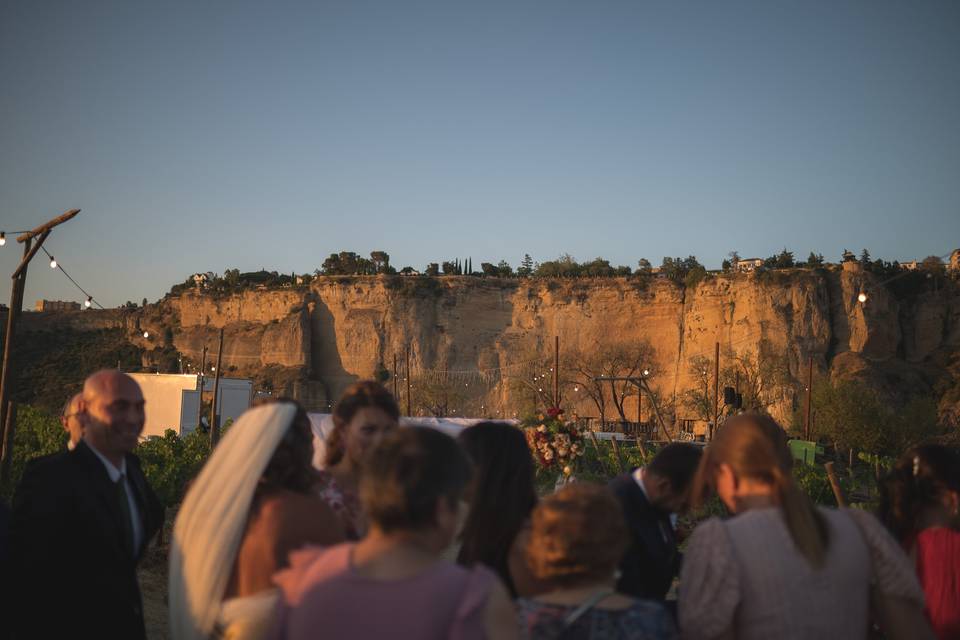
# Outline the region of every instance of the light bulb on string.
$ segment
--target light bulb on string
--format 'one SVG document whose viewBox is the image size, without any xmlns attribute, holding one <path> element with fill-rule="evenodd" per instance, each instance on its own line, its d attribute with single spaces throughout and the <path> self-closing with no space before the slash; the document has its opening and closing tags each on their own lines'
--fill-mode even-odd
<svg viewBox="0 0 960 640">
<path fill-rule="evenodd" d="M 6 244 L 6 239 L 5 234 L 4 232 L 0 232 L 0 246 L 2 246 Z"/>
<path fill-rule="evenodd" d="M 90 308 L 92 305 L 92 297 L 88 296 L 84 302 L 85 309 L 86 308 Z"/>
<path fill-rule="evenodd" d="M 866 302 L 867 300 L 867 296 L 865 292 L 861 291 L 858 295 L 857 299 L 861 304 Z"/>
<path fill-rule="evenodd" d="M 50 268 L 52 269 L 56 269 L 57 267 L 57 263 L 54 257 L 55 256 L 50 255 Z"/>
<path fill-rule="evenodd" d="M 143 338 L 148 339 L 150 334 L 149 333 L 148 331 L 144 331 L 142 335 L 143 335 Z"/>
<path fill-rule="evenodd" d="M 642 373 L 643 373 L 644 376 L 648 376 L 650 373 L 649 369 L 644 369 Z"/>
</svg>

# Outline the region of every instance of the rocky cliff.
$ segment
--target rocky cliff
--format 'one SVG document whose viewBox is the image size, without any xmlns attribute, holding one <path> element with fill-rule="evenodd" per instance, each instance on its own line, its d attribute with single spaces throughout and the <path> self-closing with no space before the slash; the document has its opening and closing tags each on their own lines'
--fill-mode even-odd
<svg viewBox="0 0 960 640">
<path fill-rule="evenodd" d="M 591 351 L 608 344 L 648 342 L 652 348 L 650 384 L 665 398 L 676 397 L 699 382 L 691 363 L 712 357 L 718 341 L 724 358 L 747 354 L 776 358 L 784 364 L 789 383 L 775 410 L 785 416 L 799 403 L 808 357 L 813 356 L 816 376 L 862 377 L 891 393 L 931 389 L 960 343 L 960 298 L 953 287 L 898 297 L 854 264 L 842 269 L 708 277 L 692 289 L 662 279 L 528 280 L 465 277 L 332 277 L 316 279 L 309 287 L 244 292 L 220 297 L 192 291 L 137 310 L 62 314 L 27 314 L 26 331 L 39 331 L 67 321 L 80 330 L 122 326 L 132 342 L 145 350 L 145 365 L 156 364 L 158 354 L 174 349 L 195 371 L 204 344 L 210 348 L 208 362 L 214 357 L 219 329 L 224 328 L 223 368 L 231 375 L 254 376 L 260 385 L 299 398 L 312 409 L 324 410 L 350 382 L 392 369 L 394 356 L 409 351 L 413 381 L 428 376 L 465 387 L 459 395 L 463 412 L 508 416 L 530 404 L 529 394 L 510 380 L 549 365 L 554 336 L 560 336 L 561 353 Z M 571 388 L 564 388 L 565 405 L 589 416 L 597 410 Z M 856 299 L 862 291 L 869 295 L 865 304 Z"/>
</svg>

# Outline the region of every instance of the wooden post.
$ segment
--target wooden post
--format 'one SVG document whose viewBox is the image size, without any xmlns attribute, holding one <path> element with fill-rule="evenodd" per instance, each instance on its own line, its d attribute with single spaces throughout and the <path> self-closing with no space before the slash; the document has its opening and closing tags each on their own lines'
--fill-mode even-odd
<svg viewBox="0 0 960 640">
<path fill-rule="evenodd" d="M 7 407 L 5 414 L 6 419 L 4 424 L 3 433 L 2 475 L 2 483 L 6 483 L 9 478 L 10 467 L 12 463 L 15 427 L 16 420 L 17 406 L 14 401 L 9 401 Z"/>
<path fill-rule="evenodd" d="M 28 264 L 40 249 L 53 228 L 73 218 L 79 213 L 80 209 L 72 209 L 17 237 L 17 242 L 24 244 L 23 258 L 17 268 L 12 274 L 11 305 L 8 311 L 2 366 L 0 370 L 0 425 L 5 426 L 2 442 L 3 449 L 0 453 L 0 481 L 4 481 L 8 478 L 12 459 L 12 447 L 16 426 L 15 421 L 10 421 L 7 414 L 10 409 L 9 400 L 15 375 L 14 370 L 13 347 L 17 322 L 21 313 Z"/>
<path fill-rule="evenodd" d="M 826 470 L 830 484 L 839 507 L 847 507 L 847 502 L 846 498 L 844 495 L 834 468 L 833 462 L 827 462 L 824 466 Z"/>
<path fill-rule="evenodd" d="M 410 359 L 410 349 L 409 344 L 406 347 L 405 357 L 406 363 L 406 413 L 408 417 L 412 416 L 411 407 L 411 382 Z"/>
<path fill-rule="evenodd" d="M 559 408 L 560 404 L 559 377 L 560 377 L 559 358 L 559 336 L 555 336 L 554 347 L 554 369 L 553 384 L 554 382 L 553 397 L 554 402 L 552 406 Z"/>
<path fill-rule="evenodd" d="M 641 379 L 641 385 L 643 386 L 643 390 L 649 394 L 651 399 L 651 404 L 653 407 L 655 416 L 662 431 L 668 442 L 674 442 L 672 437 L 667 429 L 659 410 L 659 407 L 650 393 L 649 386 L 646 379 Z"/>
<path fill-rule="evenodd" d="M 617 439 L 616 433 L 611 433 L 611 439 L 612 447 L 618 464 L 619 472 L 620 474 L 626 470 Z"/>
<path fill-rule="evenodd" d="M 397 364 L 397 355 L 395 352 L 393 355 L 393 394 L 395 399 L 398 398 L 398 382 L 397 377 L 398 373 Z"/>
<path fill-rule="evenodd" d="M 215 377 L 211 410 L 210 426 L 211 424 L 210 436 L 211 450 L 215 447 L 219 440 L 219 417 L 217 413 L 219 384 L 221 373 L 221 368 L 223 345 L 224 328 L 220 328 L 218 352 L 215 368 Z"/>
<path fill-rule="evenodd" d="M 813 356 L 811 354 L 808 358 L 808 370 L 806 396 L 805 416 L 804 425 L 804 439 L 808 441 L 811 439 L 811 418 L 812 396 L 813 361 Z"/>
<path fill-rule="evenodd" d="M 714 413 L 713 426 L 708 434 L 708 440 L 712 440 L 714 433 L 719 426 L 720 399 L 719 398 L 719 368 L 720 346 L 718 340 L 715 344 L 714 381 Z"/>
<path fill-rule="evenodd" d="M 606 472 L 606 465 L 604 459 L 604 452 L 601 448 L 598 440 L 595 433 L 592 429 L 588 429 L 587 431 L 590 438 L 592 442 L 598 457 L 602 469 L 605 474 Z"/>
<path fill-rule="evenodd" d="M 200 369 L 198 380 L 198 385 L 199 393 L 198 398 L 197 421 L 197 430 L 202 428 L 201 418 L 202 414 L 202 404 L 204 381 L 204 374 L 206 359 L 207 348 L 205 344 L 202 349 L 202 353 Z"/>
</svg>

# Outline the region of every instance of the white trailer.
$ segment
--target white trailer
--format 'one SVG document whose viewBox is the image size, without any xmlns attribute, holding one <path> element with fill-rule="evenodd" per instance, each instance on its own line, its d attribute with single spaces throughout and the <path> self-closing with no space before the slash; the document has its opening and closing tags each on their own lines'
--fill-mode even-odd
<svg viewBox="0 0 960 640">
<path fill-rule="evenodd" d="M 131 377 L 138 382 L 144 395 L 146 419 L 144 430 L 141 437 L 161 436 L 170 428 L 180 435 L 186 435 L 196 428 L 200 397 L 198 376 L 194 374 L 165 374 L 131 373 Z M 229 419 L 236 420 L 251 404 L 253 393 L 253 382 L 247 379 L 221 378 L 218 393 L 218 410 L 221 426 Z M 203 388 L 205 392 L 213 392 L 213 379 L 205 376 Z"/>
</svg>

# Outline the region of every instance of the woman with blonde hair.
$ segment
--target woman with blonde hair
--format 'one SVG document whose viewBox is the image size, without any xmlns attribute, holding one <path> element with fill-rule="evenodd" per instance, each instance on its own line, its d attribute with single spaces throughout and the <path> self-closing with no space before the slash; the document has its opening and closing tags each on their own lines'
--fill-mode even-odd
<svg viewBox="0 0 960 640">
<path fill-rule="evenodd" d="M 681 575 L 679 598 L 679 622 L 684 639 L 728 638 L 827 639 L 865 638 L 870 625 L 871 611 L 889 639 L 933 638 L 923 614 L 923 595 L 906 556 L 878 521 L 866 512 L 853 509 L 816 508 L 791 477 L 792 460 L 783 429 L 768 415 L 745 414 L 728 419 L 706 450 L 692 488 L 695 505 L 712 489 L 734 516 L 728 519 L 711 518 L 697 527 L 689 543 Z"/>
</svg>

